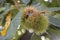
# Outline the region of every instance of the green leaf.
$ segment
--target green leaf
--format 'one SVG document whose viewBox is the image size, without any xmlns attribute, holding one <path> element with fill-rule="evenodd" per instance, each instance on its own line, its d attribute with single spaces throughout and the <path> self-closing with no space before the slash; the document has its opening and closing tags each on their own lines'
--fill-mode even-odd
<svg viewBox="0 0 60 40">
<path fill-rule="evenodd" d="M 0 12 L 5 10 L 5 7 L 1 7 L 0 10 Z"/>
<path fill-rule="evenodd" d="M 19 25 L 20 25 L 21 13 L 20 11 L 13 19 L 11 22 L 7 31 L 7 33 L 5 37 L 7 39 L 11 39 L 16 31 L 18 26 Z"/>
<path fill-rule="evenodd" d="M 52 28 L 49 28 L 48 32 L 50 37 L 50 40 L 60 40 L 60 30 L 56 30 Z"/>
<path fill-rule="evenodd" d="M 32 1 L 31 5 L 35 5 L 39 4 L 40 5 L 41 4 L 43 0 L 32 0 Z"/>
<path fill-rule="evenodd" d="M 60 20 L 60 14 L 57 14 L 54 16 L 55 18 Z"/>
<path fill-rule="evenodd" d="M 47 9 L 47 7 L 43 4 L 38 3 L 32 6 L 36 7 L 39 11 L 43 11 Z"/>
<path fill-rule="evenodd" d="M 31 1 L 29 0 L 20 0 L 22 3 L 26 5 L 27 4 Z"/>
<path fill-rule="evenodd" d="M 60 6 L 60 0 L 57 0 L 58 5 Z"/>
<path fill-rule="evenodd" d="M 55 11 L 59 11 L 60 9 L 60 7 L 51 7 L 44 10 L 48 11 L 52 11 L 51 12 Z"/>
<path fill-rule="evenodd" d="M 22 30 L 23 32 L 21 25 L 19 28 L 19 25 L 15 34 L 11 40 L 16 40 L 24 34 L 26 33 L 24 32 L 23 34 Z M 19 33 L 20 31 L 20 35 Z"/>
<path fill-rule="evenodd" d="M 48 16 L 49 22 L 49 23 L 58 27 L 60 27 L 60 20 L 57 19 L 51 16 Z"/>
<path fill-rule="evenodd" d="M 35 34 L 34 33 L 31 37 L 31 40 L 41 40 L 40 36 L 39 36 Z"/>
<path fill-rule="evenodd" d="M 7 15 L 7 12 L 11 10 L 10 6 L 11 5 L 7 3 L 5 6 L 5 8 L 3 13 L 1 13 L 0 18 L 2 18 L 6 13 Z"/>
<path fill-rule="evenodd" d="M 58 11 L 60 10 L 60 7 L 51 7 L 49 8 L 47 7 L 43 4 L 40 5 L 39 3 L 36 5 L 34 5 L 38 10 L 45 11 L 51 12 Z"/>
<path fill-rule="evenodd" d="M 18 12 L 18 10 L 14 9 L 12 11 L 11 9 L 12 15 L 12 19 L 15 17 Z"/>
<path fill-rule="evenodd" d="M 60 9 L 60 7 L 47 7 L 47 6 L 43 4 L 38 3 L 34 5 L 31 5 L 35 7 L 40 11 L 46 11 L 50 12 L 59 11 Z"/>
<path fill-rule="evenodd" d="M 4 5 L 6 0 L 0 0 L 0 7 L 2 7 Z"/>
</svg>

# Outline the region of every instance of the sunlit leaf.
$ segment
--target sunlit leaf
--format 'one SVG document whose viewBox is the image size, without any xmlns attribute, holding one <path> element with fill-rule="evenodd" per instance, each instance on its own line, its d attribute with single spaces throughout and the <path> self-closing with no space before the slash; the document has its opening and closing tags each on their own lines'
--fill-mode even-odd
<svg viewBox="0 0 60 40">
<path fill-rule="evenodd" d="M 49 23 L 58 27 L 60 27 L 60 20 L 57 19 L 51 16 L 48 16 L 49 22 Z"/>
<path fill-rule="evenodd" d="M 4 37 L 9 39 L 12 38 L 17 29 L 18 25 L 20 25 L 21 13 L 19 12 L 14 18 L 11 22 L 7 31 L 6 37 Z"/>
</svg>

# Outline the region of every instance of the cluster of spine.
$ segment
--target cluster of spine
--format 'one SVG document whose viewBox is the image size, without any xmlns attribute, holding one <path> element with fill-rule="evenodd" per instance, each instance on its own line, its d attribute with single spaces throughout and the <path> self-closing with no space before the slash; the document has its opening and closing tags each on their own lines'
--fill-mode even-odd
<svg viewBox="0 0 60 40">
<path fill-rule="evenodd" d="M 43 13 L 38 11 L 38 10 L 31 6 L 29 6 L 25 8 L 22 13 L 23 13 L 21 20 L 21 26 L 27 30 L 31 29 L 35 32 L 34 33 L 38 34 L 42 34 L 43 33 L 47 30 L 48 26 L 48 19 Z"/>
</svg>

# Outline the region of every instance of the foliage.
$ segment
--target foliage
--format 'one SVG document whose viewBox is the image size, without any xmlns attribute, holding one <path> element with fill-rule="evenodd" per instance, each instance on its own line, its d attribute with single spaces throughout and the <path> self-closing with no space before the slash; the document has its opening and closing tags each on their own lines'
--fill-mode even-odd
<svg viewBox="0 0 60 40">
<path fill-rule="evenodd" d="M 19 40 L 17 39 L 23 37 L 24 35 L 27 37 L 25 39 L 29 36 L 26 36 L 25 33 L 26 35 L 26 30 L 29 31 L 30 35 L 32 32 L 31 38 L 30 36 L 31 40 L 43 40 L 41 39 L 43 35 L 44 37 L 44 39 L 47 40 L 59 40 L 60 38 L 60 0 L 1 0 L 0 3 L 0 40 Z M 39 32 L 41 32 L 43 30 L 38 30 L 40 28 L 44 28 L 42 27 L 44 26 L 45 28 L 44 24 L 45 25 L 48 25 L 47 29 L 42 33 L 41 34 L 39 33 L 39 35 L 36 34 L 37 32 L 35 32 L 29 29 L 29 27 L 33 29 L 36 31 L 36 30 Z M 45 20 L 43 21 L 42 19 L 46 18 L 45 17 L 46 15 L 47 19 L 46 20 L 48 20 L 48 24 L 47 24 L 45 23 L 46 21 Z M 25 10 L 25 8 L 29 7 L 28 6 L 32 8 Z M 32 10 L 31 11 L 31 12 L 26 12 L 30 10 L 30 9 L 34 9 Z M 23 25 L 22 26 L 22 22 L 20 21 L 25 20 L 27 21 L 23 21 Z M 24 19 L 28 17 L 28 20 Z M 39 15 L 37 17 L 37 14 L 41 14 Z M 36 19 L 34 19 L 34 17 L 35 15 Z M 37 27 L 34 29 L 35 25 Z M 40 22 L 36 22 L 37 19 L 38 21 Z M 33 10 L 34 12 L 33 14 L 32 12 Z M 27 17 L 24 16 L 28 15 L 27 16 Z M 44 22 L 44 23 L 46 24 L 41 23 Z M 34 20 L 35 22 L 32 21 Z M 35 9 L 36 7 L 36 11 Z M 43 25 L 43 26 L 40 26 L 42 25 Z M 24 10 L 26 11 L 23 11 Z M 42 14 L 44 15 L 41 15 Z M 40 18 L 41 17 L 43 18 Z M 41 22 L 40 21 L 41 20 Z"/>
</svg>

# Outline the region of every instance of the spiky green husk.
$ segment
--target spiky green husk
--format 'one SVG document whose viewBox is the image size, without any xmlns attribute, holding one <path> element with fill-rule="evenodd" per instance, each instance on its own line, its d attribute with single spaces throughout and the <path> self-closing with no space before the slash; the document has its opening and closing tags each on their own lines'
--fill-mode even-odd
<svg viewBox="0 0 60 40">
<path fill-rule="evenodd" d="M 23 27 L 24 28 L 28 30 L 30 29 L 34 29 L 32 30 L 37 34 L 41 34 L 45 32 L 48 27 L 48 18 L 43 14 L 39 12 L 32 7 L 29 8 L 28 6 L 23 12 L 23 14 L 21 20 L 21 24 Z M 27 14 L 29 14 L 29 15 L 26 19 Z M 32 11 L 31 13 L 29 12 Z M 27 9 L 28 9 L 28 10 L 27 11 Z"/>
</svg>

